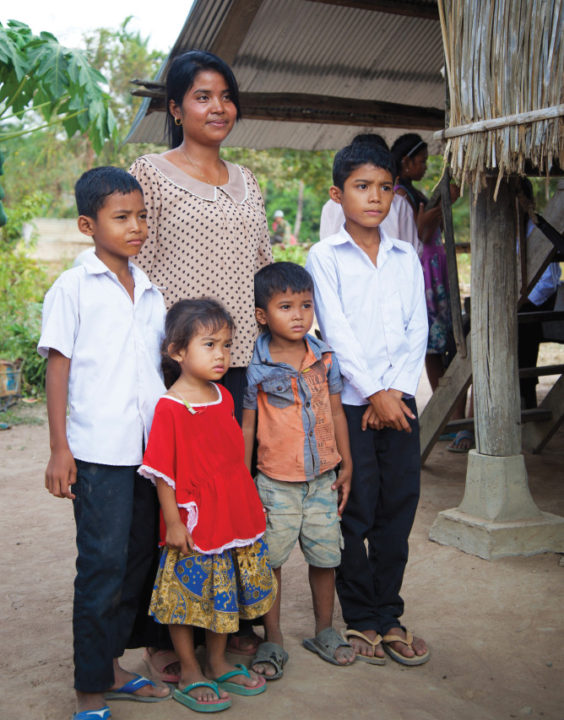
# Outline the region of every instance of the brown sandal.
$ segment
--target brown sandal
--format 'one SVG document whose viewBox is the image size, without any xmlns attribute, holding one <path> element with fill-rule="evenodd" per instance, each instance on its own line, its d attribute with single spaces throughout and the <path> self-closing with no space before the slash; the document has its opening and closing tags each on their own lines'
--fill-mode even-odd
<svg viewBox="0 0 564 720">
<path fill-rule="evenodd" d="M 382 641 L 382 638 L 378 633 L 373 641 L 362 632 L 354 629 L 347 629 L 343 634 L 348 641 L 350 637 L 357 637 L 361 639 L 373 648 L 374 653 L 376 648 Z M 372 656 L 368 656 L 357 653 L 356 656 L 356 660 L 375 665 L 385 665 L 386 661 L 384 657 L 380 657 L 373 654 Z"/>
<path fill-rule="evenodd" d="M 386 634 L 382 639 L 383 650 L 395 661 L 403 665 L 410 666 L 416 666 L 426 663 L 430 657 L 430 651 L 428 650 L 422 655 L 414 654 L 414 657 L 406 657 L 396 650 L 390 647 L 389 643 L 397 642 L 401 643 L 412 649 L 415 653 L 413 646 L 413 641 L 414 637 L 412 632 L 406 629 L 406 637 L 404 638 L 395 633 L 393 628 L 390 633 Z"/>
</svg>

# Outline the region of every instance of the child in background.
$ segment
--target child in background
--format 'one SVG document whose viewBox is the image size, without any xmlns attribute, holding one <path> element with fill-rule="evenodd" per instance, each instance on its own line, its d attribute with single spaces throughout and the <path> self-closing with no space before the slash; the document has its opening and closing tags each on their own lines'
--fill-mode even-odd
<svg viewBox="0 0 564 720">
<path fill-rule="evenodd" d="M 334 570 L 340 561 L 341 535 L 339 517 L 347 501 L 352 470 L 347 429 L 340 398 L 342 385 L 338 365 L 333 354 L 325 344 L 308 334 L 313 322 L 313 281 L 305 269 L 293 263 L 283 262 L 266 266 L 255 275 L 256 318 L 263 330 L 257 341 L 252 361 L 247 372 L 248 385 L 244 400 L 243 421 L 247 466 L 251 464 L 256 422 L 258 414 L 257 487 L 267 515 L 266 535 L 272 566 L 280 588 L 282 568 L 298 538 L 308 564 L 316 625 L 315 637 L 304 641 L 304 646 L 329 662 L 339 665 L 348 665 L 354 661 L 354 651 L 332 628 L 335 585 Z M 288 656 L 283 647 L 283 638 L 280 626 L 280 589 L 275 604 L 264 620 L 266 642 L 261 644 L 252 663 L 253 669 L 269 680 L 281 677 Z M 334 470 L 341 463 L 338 479 Z"/>
<path fill-rule="evenodd" d="M 266 690 L 265 681 L 241 665 L 231 666 L 225 658 L 227 634 L 238 630 L 239 617 L 250 619 L 263 615 L 273 604 L 276 589 L 263 536 L 265 529 L 265 518 L 259 498 L 245 463 L 243 436 L 234 415 L 234 402 L 228 390 L 217 384 L 228 369 L 233 327 L 233 321 L 225 309 L 213 299 L 180 300 L 167 313 L 163 346 L 163 368 L 168 392 L 158 402 L 146 452 L 139 472 L 156 483 L 162 512 L 161 529 L 162 554 L 149 611 L 159 623 L 167 623 L 181 667 L 179 688 L 172 693 L 175 700 L 198 712 L 216 712 L 231 706 L 227 692 L 243 695 L 256 695 Z M 206 663 L 203 673 L 194 652 L 193 626 L 206 628 Z"/>
<path fill-rule="evenodd" d="M 124 699 L 152 702 L 170 697 L 170 691 L 121 668 L 118 661 L 127 644 L 139 606 L 142 590 L 153 564 L 155 491 L 137 472 L 156 403 L 164 388 L 160 371 L 159 347 L 163 332 L 165 310 L 163 298 L 144 273 L 130 263 L 147 237 L 146 212 L 141 186 L 129 173 L 114 167 L 99 167 L 84 173 L 75 186 L 79 231 L 93 238 L 95 249 L 80 265 L 63 273 L 46 294 L 43 310 L 43 327 L 37 351 L 48 358 L 46 384 L 51 453 L 45 476 L 46 488 L 56 497 L 73 499 L 78 556 L 73 609 L 75 684 L 78 711 L 73 720 L 107 720 L 111 714 L 106 699 Z"/>
<path fill-rule="evenodd" d="M 416 638 L 400 624 L 403 607 L 400 591 L 408 553 L 408 538 L 418 504 L 420 467 L 419 432 L 414 398 L 424 361 L 428 328 L 422 270 L 416 253 L 409 244 L 388 236 L 380 227 L 392 203 L 395 164 L 389 152 L 368 144 L 352 144 L 336 153 L 330 197 L 342 206 L 346 222 L 339 232 L 312 246 L 305 266 L 314 278 L 316 312 L 322 335 L 335 352 L 344 378 L 343 405 L 348 424 L 353 464 L 351 491 L 342 519 L 344 547 L 337 575 L 337 589 L 347 629 L 346 635 L 360 659 L 373 664 L 384 664 L 384 650 L 397 662 L 417 666 L 430 657 L 424 641 Z"/>
</svg>

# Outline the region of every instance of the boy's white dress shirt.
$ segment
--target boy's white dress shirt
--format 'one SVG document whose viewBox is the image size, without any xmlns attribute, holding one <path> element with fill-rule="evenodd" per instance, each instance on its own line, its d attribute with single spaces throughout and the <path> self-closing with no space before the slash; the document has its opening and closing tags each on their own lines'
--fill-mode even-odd
<svg viewBox="0 0 564 720">
<path fill-rule="evenodd" d="M 410 243 L 420 257 L 424 246 L 419 239 L 412 209 L 406 198 L 398 194 L 394 194 L 388 215 L 384 219 L 380 227 L 388 236 Z M 345 219 L 341 205 L 330 199 L 323 206 L 321 214 L 319 235 L 321 240 L 339 232 L 344 223 Z"/>
<path fill-rule="evenodd" d="M 342 402 L 351 405 L 368 404 L 367 397 L 380 390 L 394 388 L 409 396 L 415 395 L 423 366 L 428 338 L 428 324 L 422 268 L 416 253 L 409 244 L 390 237 L 380 228 L 381 237 L 376 267 L 343 227 L 339 232 L 312 246 L 305 266 L 314 279 L 316 316 L 324 339 L 336 353 L 344 380 Z"/>
<path fill-rule="evenodd" d="M 163 297 L 144 272 L 130 263 L 134 281 L 134 303 L 116 275 L 94 254 L 84 257 L 81 265 L 66 271 L 57 279 L 45 296 L 41 337 L 37 351 L 46 358 L 51 348 L 71 359 L 68 394 L 67 438 L 73 457 L 88 462 L 118 466 L 141 465 L 144 444 L 147 440 L 156 403 L 165 391 L 160 368 L 160 347 L 164 332 L 165 307 Z"/>
</svg>

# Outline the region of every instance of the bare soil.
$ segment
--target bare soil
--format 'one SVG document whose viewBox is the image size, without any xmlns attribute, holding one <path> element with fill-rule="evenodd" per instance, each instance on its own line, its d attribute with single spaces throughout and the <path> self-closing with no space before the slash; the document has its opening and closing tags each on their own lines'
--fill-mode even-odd
<svg viewBox="0 0 564 720">
<path fill-rule="evenodd" d="M 422 474 L 422 496 L 411 540 L 411 552 L 404 583 L 405 623 L 426 639 L 433 651 L 429 664 L 408 669 L 390 661 L 382 668 L 358 662 L 346 669 L 327 664 L 301 647 L 301 640 L 312 634 L 312 611 L 305 564 L 297 549 L 283 570 L 283 622 L 290 659 L 283 679 L 269 684 L 267 694 L 254 698 L 235 697 L 228 715 L 232 720 L 247 720 L 251 717 L 310 719 L 333 718 L 382 718 L 388 720 L 497 720 L 516 718 L 564 720 L 564 625 L 563 621 L 564 569 L 559 554 L 511 558 L 488 562 L 427 540 L 430 527 L 439 510 L 457 506 L 463 495 L 467 456 L 448 453 L 444 441 L 434 448 Z M 71 618 L 75 549 L 71 503 L 50 497 L 43 487 L 43 475 L 49 452 L 46 422 L 40 425 L 16 425 L 0 434 L 0 476 L 2 564 L 0 647 L 0 720 L 70 720 L 73 712 Z M 564 516 L 564 429 L 559 430 L 541 456 L 525 456 L 532 495 L 541 509 Z M 112 703 L 113 720 L 180 720 L 192 712 L 171 700 L 156 704 Z M 127 651 L 123 664 L 130 669 L 146 673 L 139 651 Z M 44 406 L 35 406 L 31 413 L 45 421 Z M 342 617 L 336 616 L 335 625 L 342 628 Z"/>
</svg>

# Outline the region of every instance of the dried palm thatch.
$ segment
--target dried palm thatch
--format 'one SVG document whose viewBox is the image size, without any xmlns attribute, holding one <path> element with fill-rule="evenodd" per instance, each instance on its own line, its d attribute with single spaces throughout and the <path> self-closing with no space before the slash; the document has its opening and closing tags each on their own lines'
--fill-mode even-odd
<svg viewBox="0 0 564 720">
<path fill-rule="evenodd" d="M 564 0 L 439 0 L 438 4 L 445 51 L 450 100 L 450 127 L 441 135 L 447 139 L 445 158 L 450 164 L 454 179 L 460 183 L 468 183 L 476 192 L 483 184 L 487 170 L 498 168 L 498 185 L 504 175 L 515 173 L 523 174 L 526 159 L 546 174 L 556 158 L 564 168 L 564 134 L 562 120 L 564 113 L 564 38 Z"/>
</svg>

